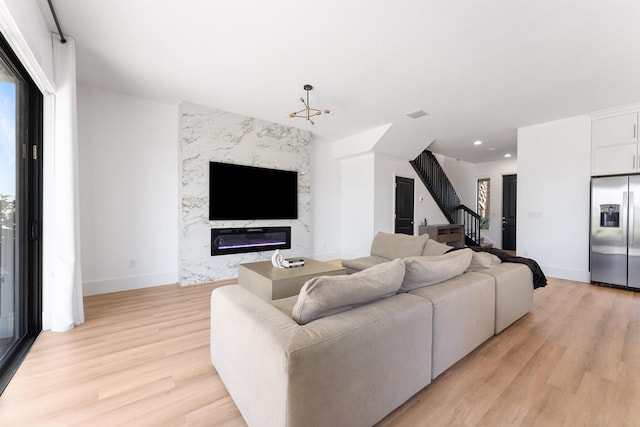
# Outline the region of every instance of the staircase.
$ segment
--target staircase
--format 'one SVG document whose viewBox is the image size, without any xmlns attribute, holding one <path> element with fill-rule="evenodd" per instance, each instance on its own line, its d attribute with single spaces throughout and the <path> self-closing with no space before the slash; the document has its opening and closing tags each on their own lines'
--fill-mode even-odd
<svg viewBox="0 0 640 427">
<path fill-rule="evenodd" d="M 425 150 L 410 163 L 434 199 L 448 221 L 452 224 L 463 224 L 465 233 L 465 244 L 468 246 L 481 246 L 480 225 L 480 216 L 473 210 L 462 204 L 460 199 L 441 166 L 432 152 Z"/>
</svg>

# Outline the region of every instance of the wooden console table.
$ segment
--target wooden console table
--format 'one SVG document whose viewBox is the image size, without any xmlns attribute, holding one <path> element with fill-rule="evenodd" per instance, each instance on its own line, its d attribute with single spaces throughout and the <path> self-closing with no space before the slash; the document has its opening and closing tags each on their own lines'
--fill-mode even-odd
<svg viewBox="0 0 640 427">
<path fill-rule="evenodd" d="M 429 234 L 430 239 L 455 247 L 461 247 L 465 246 L 465 240 L 463 224 L 434 224 L 436 225 L 419 226 L 419 234 Z"/>
<path fill-rule="evenodd" d="M 270 261 L 265 261 L 241 264 L 238 267 L 238 274 L 239 284 L 264 299 L 269 300 L 283 298 L 298 294 L 302 286 L 310 279 L 317 276 L 326 275 L 341 275 L 346 274 L 346 268 L 308 258 L 304 258 L 305 263 L 303 267 L 283 268 L 277 268 L 273 267 Z"/>
</svg>

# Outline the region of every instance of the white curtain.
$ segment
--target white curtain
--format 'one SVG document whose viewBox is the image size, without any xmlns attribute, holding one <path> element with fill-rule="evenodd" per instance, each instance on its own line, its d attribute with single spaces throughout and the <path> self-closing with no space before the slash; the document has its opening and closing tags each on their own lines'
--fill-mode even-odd
<svg viewBox="0 0 640 427">
<path fill-rule="evenodd" d="M 54 113 L 51 125 L 53 129 L 53 141 L 48 141 L 53 144 L 52 157 L 45 165 L 49 164 L 51 171 L 45 171 L 44 191 L 48 192 L 49 211 L 45 213 L 45 222 L 44 227 L 48 228 L 44 243 L 49 266 L 45 271 L 45 294 L 48 318 L 43 323 L 49 326 L 52 331 L 67 331 L 84 321 L 80 243 L 78 161 L 76 94 L 75 41 L 67 37 L 67 42 L 63 44 L 57 35 L 53 35 L 53 57 L 54 61 L 55 89 L 53 104 Z"/>
</svg>

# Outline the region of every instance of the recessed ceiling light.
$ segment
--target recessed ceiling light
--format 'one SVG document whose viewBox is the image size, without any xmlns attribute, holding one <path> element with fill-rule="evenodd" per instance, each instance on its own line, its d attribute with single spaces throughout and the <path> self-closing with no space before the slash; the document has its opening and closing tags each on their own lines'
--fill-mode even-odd
<svg viewBox="0 0 640 427">
<path fill-rule="evenodd" d="M 497 149 L 495 147 L 492 147 L 488 148 L 488 151 L 494 151 Z"/>
<path fill-rule="evenodd" d="M 506 158 L 512 157 L 512 155 L 508 153 L 503 156 Z"/>
<path fill-rule="evenodd" d="M 416 119 L 420 117 L 426 116 L 427 114 L 425 111 L 421 110 L 417 110 L 412 112 L 406 113 L 406 117 L 407 116 L 411 118 Z"/>
<path fill-rule="evenodd" d="M 472 144 L 477 145 L 481 145 L 482 143 L 482 141 L 481 140 L 477 140 Z"/>
</svg>

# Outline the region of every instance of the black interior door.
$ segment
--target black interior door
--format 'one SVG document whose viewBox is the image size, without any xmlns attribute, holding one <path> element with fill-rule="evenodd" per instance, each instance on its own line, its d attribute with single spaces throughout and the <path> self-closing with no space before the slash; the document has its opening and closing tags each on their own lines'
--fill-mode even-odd
<svg viewBox="0 0 640 427">
<path fill-rule="evenodd" d="M 503 226 L 502 231 L 502 249 L 516 251 L 516 223 L 517 179 L 517 175 L 503 175 L 503 213 L 502 222 Z"/>
<path fill-rule="evenodd" d="M 414 233 L 414 180 L 410 178 L 396 177 L 395 206 L 395 233 L 399 233 L 413 235 Z"/>
</svg>

